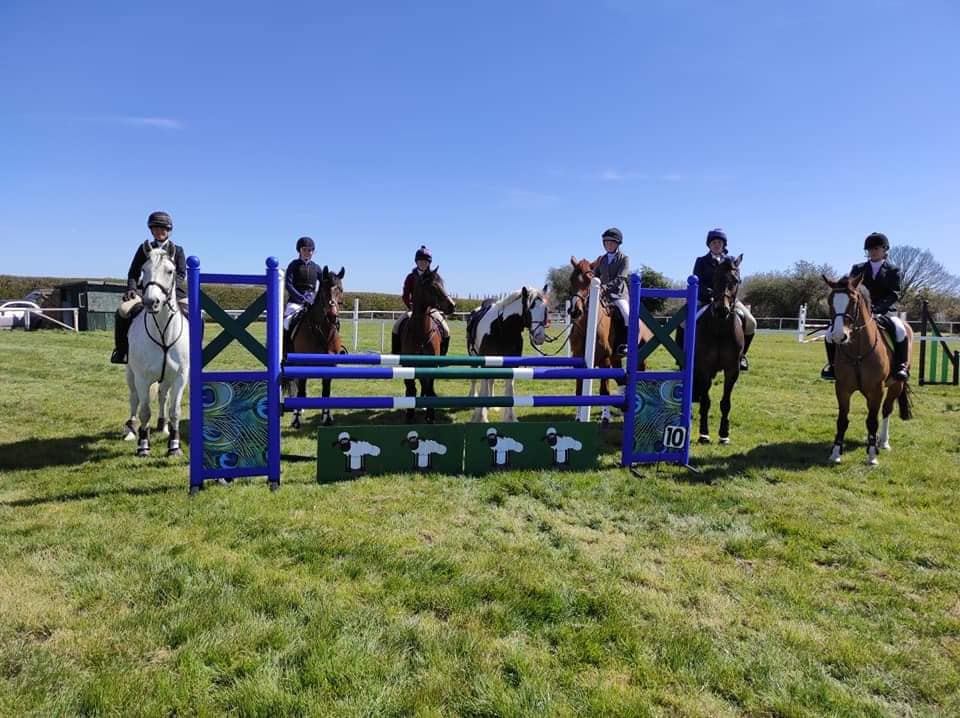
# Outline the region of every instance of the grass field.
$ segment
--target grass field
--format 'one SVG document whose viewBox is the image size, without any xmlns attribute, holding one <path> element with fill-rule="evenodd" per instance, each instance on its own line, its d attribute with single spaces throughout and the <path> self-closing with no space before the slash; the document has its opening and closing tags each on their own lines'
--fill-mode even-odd
<svg viewBox="0 0 960 718">
<path fill-rule="evenodd" d="M 693 448 L 700 477 L 671 466 L 649 467 L 639 477 L 618 468 L 618 432 L 606 441 L 598 470 L 584 473 L 518 472 L 482 478 L 392 475 L 321 486 L 315 483 L 315 413 L 301 433 L 283 432 L 284 486 L 272 494 L 261 480 L 214 486 L 189 500 L 186 460 L 134 459 L 134 445 L 119 440 L 128 407 L 122 369 L 107 363 L 112 338 L 105 333 L 1 332 L 0 354 L 0 715 L 484 716 L 681 715 L 701 716 L 960 715 L 960 389 L 915 386 L 915 421 L 891 421 L 892 449 L 873 470 L 864 465 L 863 400 L 855 404 L 844 465 L 827 466 L 836 415 L 832 386 L 817 379 L 823 350 L 783 335 L 761 335 L 752 347 L 752 367 L 734 393 L 732 445 Z M 333 393 L 399 393 L 401 384 L 342 382 Z M 567 393 L 573 384 L 540 382 L 522 393 Z M 236 350 L 227 351 L 217 367 L 251 367 Z M 398 413 L 365 412 L 352 420 L 398 422 Z M 379 325 L 370 325 L 361 347 L 379 345 Z M 443 382 L 439 393 L 462 394 L 465 382 Z M 526 409 L 520 417 L 571 415 Z M 442 416 L 465 421 L 465 411 Z"/>
</svg>

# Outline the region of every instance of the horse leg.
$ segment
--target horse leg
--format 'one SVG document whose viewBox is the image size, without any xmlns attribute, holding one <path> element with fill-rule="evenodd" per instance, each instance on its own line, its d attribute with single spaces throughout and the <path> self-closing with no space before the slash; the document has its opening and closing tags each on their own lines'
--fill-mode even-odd
<svg viewBox="0 0 960 718">
<path fill-rule="evenodd" d="M 431 379 L 421 379 L 421 396 L 430 397 L 437 397 L 434 388 L 434 379 L 430 378 Z M 425 417 L 425 423 L 430 424 L 434 424 L 436 410 L 433 406 L 426 408 Z"/>
<path fill-rule="evenodd" d="M 610 421 L 610 408 L 607 404 L 601 407 L 600 420 L 601 428 L 604 429 L 608 428 Z M 609 383 L 607 379 L 600 380 L 599 393 L 600 395 L 605 397 L 610 395 Z"/>
<path fill-rule="evenodd" d="M 887 389 L 882 408 L 881 417 L 880 428 L 877 441 L 879 448 L 890 450 L 891 446 L 889 440 L 889 422 L 893 409 L 894 405 L 902 390 L 902 384 L 899 382 L 893 382 Z"/>
<path fill-rule="evenodd" d="M 417 393 L 416 385 L 416 381 L 412 379 L 404 379 L 405 391 L 405 397 L 416 397 Z M 415 409 L 411 408 L 406 410 L 405 417 L 406 424 L 411 424 L 415 423 L 416 417 Z"/>
<path fill-rule="evenodd" d="M 150 455 L 150 446 L 149 441 L 151 412 L 150 401 L 150 392 L 151 382 L 147 379 L 137 377 L 135 381 L 139 400 L 139 416 L 140 426 L 138 434 L 138 445 L 136 453 L 137 457 L 144 457 Z"/>
<path fill-rule="evenodd" d="M 137 431 L 136 416 L 138 409 L 138 395 L 133 371 L 127 366 L 126 376 L 128 387 L 130 412 L 128 420 L 124 425 L 125 428 L 124 441 L 134 441 L 137 437 Z"/>
<path fill-rule="evenodd" d="M 322 409 L 320 422 L 322 426 L 331 426 L 333 422 L 331 410 L 328 408 Z M 325 378 L 322 381 L 322 398 L 329 398 L 331 393 L 331 379 Z"/>
<path fill-rule="evenodd" d="M 719 429 L 719 439 L 721 444 L 727 444 L 730 442 L 729 435 L 729 414 L 731 407 L 731 395 L 734 387 L 739 377 L 739 368 L 735 369 L 726 369 L 724 373 L 724 385 L 723 394 L 720 402 L 721 418 Z"/>
<path fill-rule="evenodd" d="M 298 408 L 293 411 L 293 418 L 291 424 L 291 428 L 296 429 L 301 429 L 301 421 L 303 410 Z M 296 394 L 297 398 L 302 398 L 306 397 L 306 379 L 296 379 L 296 385 L 297 389 Z"/>
<path fill-rule="evenodd" d="M 708 380 L 701 380 L 701 385 L 698 392 L 699 400 L 699 436 L 698 441 L 702 444 L 709 444 L 711 440 L 709 433 L 709 411 L 711 406 L 711 402 L 709 394 L 712 381 Z"/>
<path fill-rule="evenodd" d="M 508 422 L 516 422 L 517 420 L 515 411 L 513 406 L 509 406 L 504 408 L 503 421 Z M 506 379 L 504 383 L 504 396 L 513 397 L 514 395 L 515 388 L 513 379 Z"/>
<path fill-rule="evenodd" d="M 482 380 L 472 379 L 470 383 L 470 388 L 468 394 L 469 397 L 473 398 L 481 396 L 479 386 L 481 382 L 486 380 Z M 471 422 L 476 423 L 483 421 L 483 407 L 476 406 L 470 420 Z"/>
<path fill-rule="evenodd" d="M 158 418 L 155 430 L 156 434 L 164 435 L 168 434 L 167 404 L 170 388 L 168 384 L 164 383 L 158 386 Z"/>
<path fill-rule="evenodd" d="M 180 445 L 180 428 L 182 399 L 186 384 L 187 376 L 185 375 L 175 377 L 170 388 L 170 395 L 169 416 L 170 418 L 167 457 L 172 457 L 181 456 L 183 452 Z"/>
<path fill-rule="evenodd" d="M 883 398 L 883 384 L 881 381 L 870 393 L 868 397 L 868 408 L 866 420 L 867 436 L 867 465 L 874 466 L 878 465 L 877 454 L 877 435 L 879 424 L 879 415 Z"/>
<path fill-rule="evenodd" d="M 843 451 L 843 446 L 844 436 L 848 426 L 849 422 L 848 416 L 849 412 L 850 400 L 852 392 L 845 388 L 841 388 L 840 382 L 835 383 L 835 389 L 838 405 L 838 414 L 836 422 L 836 433 L 830 461 L 834 463 L 840 463 Z"/>
</svg>

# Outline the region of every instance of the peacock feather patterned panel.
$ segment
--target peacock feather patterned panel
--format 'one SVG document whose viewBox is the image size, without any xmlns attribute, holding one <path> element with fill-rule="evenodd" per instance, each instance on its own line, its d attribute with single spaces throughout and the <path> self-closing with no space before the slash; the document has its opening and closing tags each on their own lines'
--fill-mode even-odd
<svg viewBox="0 0 960 718">
<path fill-rule="evenodd" d="M 209 469 L 262 468 L 267 467 L 268 414 L 267 385 L 265 381 L 212 381 L 203 383 L 203 467 Z"/>
<path fill-rule="evenodd" d="M 635 454 L 654 454 L 664 452 L 664 430 L 669 426 L 682 425 L 683 382 L 679 380 L 653 380 L 647 381 L 639 380 L 636 385 L 636 407 L 633 442 Z"/>
</svg>

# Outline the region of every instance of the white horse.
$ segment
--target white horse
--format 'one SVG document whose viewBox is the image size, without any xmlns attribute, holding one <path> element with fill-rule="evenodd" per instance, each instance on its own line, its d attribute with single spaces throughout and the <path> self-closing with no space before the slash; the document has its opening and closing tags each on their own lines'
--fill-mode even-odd
<svg viewBox="0 0 960 718">
<path fill-rule="evenodd" d="M 126 376 L 129 389 L 130 417 L 126 424 L 126 440 L 132 440 L 139 420 L 137 456 L 148 456 L 150 452 L 149 440 L 151 411 L 150 398 L 152 385 L 158 384 L 159 410 L 157 433 L 169 433 L 167 456 L 182 456 L 179 431 L 181 414 L 181 404 L 189 373 L 189 335 L 186 317 L 177 303 L 175 264 L 164 249 L 153 249 L 142 269 L 144 311 L 134 319 L 128 332 L 129 349 Z M 167 419 L 167 397 L 169 396 L 169 431 Z"/>
<path fill-rule="evenodd" d="M 480 308 L 473 310 L 468 320 L 467 337 L 468 352 L 473 355 L 498 356 L 519 356 L 523 352 L 523 331 L 528 329 L 531 345 L 540 346 L 546 338 L 548 303 L 546 286 L 541 290 L 525 287 L 508 295 L 497 302 L 485 302 Z M 493 380 L 489 379 L 471 380 L 470 396 L 490 397 L 493 393 Z M 477 407 L 470 421 L 479 422 L 488 422 L 488 407 Z M 517 421 L 513 407 L 506 407 L 503 414 L 503 421 Z M 506 379 L 505 384 L 505 396 L 514 396 L 514 379 Z"/>
</svg>

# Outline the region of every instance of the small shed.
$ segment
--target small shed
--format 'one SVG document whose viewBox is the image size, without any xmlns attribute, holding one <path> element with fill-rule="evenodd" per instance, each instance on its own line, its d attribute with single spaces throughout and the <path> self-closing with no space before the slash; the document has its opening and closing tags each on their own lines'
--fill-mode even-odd
<svg viewBox="0 0 960 718">
<path fill-rule="evenodd" d="M 127 288 L 125 283 L 86 280 L 84 281 L 62 284 L 57 287 L 60 299 L 60 306 L 79 308 L 78 324 L 81 331 L 92 330 L 113 330 L 115 313 Z"/>
</svg>

